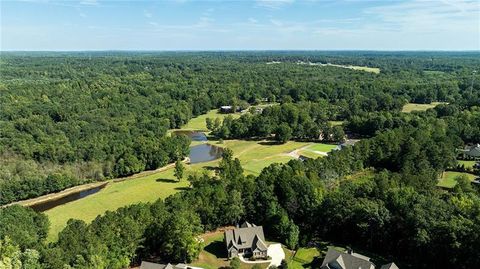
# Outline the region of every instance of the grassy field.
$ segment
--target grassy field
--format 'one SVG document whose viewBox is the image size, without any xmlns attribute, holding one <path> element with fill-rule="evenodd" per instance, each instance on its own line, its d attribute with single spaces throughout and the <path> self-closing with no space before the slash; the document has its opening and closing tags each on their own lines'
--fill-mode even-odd
<svg viewBox="0 0 480 269">
<path fill-rule="evenodd" d="M 313 144 L 307 148 L 308 150 L 313 151 L 325 152 L 329 152 L 337 147 L 337 145 L 332 144 L 328 144 L 316 143 L 314 144 Z"/>
<path fill-rule="evenodd" d="M 433 108 L 440 104 L 445 104 L 442 102 L 433 102 L 429 104 L 424 104 L 408 103 L 402 108 L 402 112 L 409 113 L 413 111 L 424 111 L 428 109 Z"/>
<path fill-rule="evenodd" d="M 240 113 L 230 114 L 223 114 L 219 113 L 217 109 L 213 109 L 215 110 L 211 110 L 207 113 L 191 119 L 186 125 L 181 128 L 184 130 L 198 130 L 207 131 L 206 124 L 206 118 L 210 118 L 214 119 L 218 118 L 222 119 L 227 116 L 230 115 L 234 118 L 238 118 L 241 114 Z"/>
<path fill-rule="evenodd" d="M 165 198 L 187 187 L 189 183 L 185 180 L 176 183 L 173 174 L 173 168 L 169 168 L 162 171 L 142 173 L 134 178 L 118 182 L 110 181 L 104 189 L 90 196 L 45 211 L 51 223 L 48 239 L 50 242 L 56 240 L 59 231 L 63 229 L 70 218 L 78 219 L 90 222 L 98 216 L 103 214 L 108 210 L 112 211 L 121 207 L 142 202 L 152 202 L 160 198 Z M 273 163 L 285 163 L 295 158 L 289 153 L 313 144 L 312 148 L 318 150 L 328 150 L 333 146 L 329 145 L 290 141 L 284 144 L 278 144 L 267 141 L 226 140 L 221 144 L 213 140 L 208 142 L 216 146 L 227 147 L 233 150 L 235 158 L 239 158 L 246 174 L 258 175 L 262 169 Z M 184 129 L 204 129 L 206 117 L 224 117 L 213 110 L 207 114 L 193 119 L 186 125 Z M 211 169 L 204 169 L 208 167 L 218 167 L 219 159 L 214 161 L 186 166 L 186 179 L 189 174 L 205 171 L 212 173 Z M 197 144 L 206 142 L 197 142 Z"/>
<path fill-rule="evenodd" d="M 112 211 L 121 207 L 142 202 L 151 202 L 160 198 L 164 198 L 179 191 L 188 186 L 188 182 L 184 180 L 180 182 L 175 182 L 173 174 L 173 167 L 164 171 L 143 176 L 115 183 L 112 181 L 101 191 L 95 194 L 89 196 L 46 211 L 46 213 L 51 223 L 48 240 L 52 241 L 56 240 L 59 231 L 63 229 L 70 218 L 80 219 L 90 223 L 96 216 L 104 213 L 108 210 Z M 290 142 L 280 145 L 276 144 L 272 145 L 259 141 L 228 140 L 221 144 L 215 144 L 215 141 L 210 142 L 218 146 L 231 148 L 234 152 L 234 157 L 239 158 L 245 171 L 245 174 L 251 174 L 258 175 L 262 169 L 271 164 L 277 162 L 285 163 L 294 158 L 287 155 L 290 151 L 303 147 L 310 143 L 294 142 Z M 186 165 L 186 179 L 189 174 L 201 171 L 206 171 L 205 167 L 214 167 L 218 166 L 219 160 L 191 165 Z"/>
<path fill-rule="evenodd" d="M 476 161 L 466 161 L 460 160 L 457 162 L 461 165 L 464 165 L 465 168 L 473 168 L 474 164 L 475 166 Z"/>
<path fill-rule="evenodd" d="M 447 188 L 453 188 L 457 183 L 455 180 L 458 176 L 462 175 L 466 175 L 471 181 L 475 179 L 476 177 L 475 175 L 467 173 L 458 172 L 448 171 L 447 171 L 443 173 L 443 174 L 437 185 L 437 186 Z"/>
<path fill-rule="evenodd" d="M 363 66 L 344 65 L 334 64 L 328 63 L 326 64 L 320 64 L 318 65 L 325 66 L 330 66 L 344 68 L 360 71 L 370 72 L 372 73 L 379 74 L 381 70 L 378 68 Z"/>
</svg>

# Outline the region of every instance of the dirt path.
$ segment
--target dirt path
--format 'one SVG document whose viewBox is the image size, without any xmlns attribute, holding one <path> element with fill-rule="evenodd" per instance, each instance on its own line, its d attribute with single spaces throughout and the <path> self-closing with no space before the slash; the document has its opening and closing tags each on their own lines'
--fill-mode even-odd
<svg viewBox="0 0 480 269">
<path fill-rule="evenodd" d="M 293 157 L 293 158 L 297 159 L 301 158 L 300 157 L 299 151 L 303 150 L 307 148 L 312 145 L 307 145 L 305 146 L 300 148 L 292 151 L 288 153 L 284 154 L 287 156 Z"/>
</svg>

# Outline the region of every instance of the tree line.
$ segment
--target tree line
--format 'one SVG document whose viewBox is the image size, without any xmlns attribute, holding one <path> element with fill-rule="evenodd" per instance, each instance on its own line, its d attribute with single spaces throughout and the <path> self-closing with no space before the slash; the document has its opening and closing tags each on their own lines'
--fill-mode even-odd
<svg viewBox="0 0 480 269">
<path fill-rule="evenodd" d="M 18 217 L 2 217 L 4 230 L 0 230 L 1 244 L 13 245 L 22 253 L 38 252 L 38 263 L 45 268 L 121 268 L 153 256 L 169 262 L 190 262 L 196 258 L 203 244 L 198 237 L 200 233 L 244 220 L 255 220 L 256 224 L 264 226 L 267 238 L 281 242 L 293 249 L 327 240 L 331 242 L 377 253 L 389 260 L 393 260 L 403 268 L 443 268 L 453 266 L 460 268 L 474 268 L 480 264 L 477 252 L 480 240 L 480 222 L 478 218 L 480 205 L 479 190 L 473 188 L 466 178 L 459 178 L 457 186 L 449 193 L 436 188 L 438 173 L 455 162 L 455 137 L 448 136 L 445 127 L 427 124 L 420 127 L 406 126 L 381 132 L 375 136 L 316 160 L 291 161 L 287 164 L 274 164 L 263 170 L 258 177 L 244 175 L 239 160 L 233 159 L 231 150 L 225 150 L 215 177 L 201 174 L 190 176 L 191 188 L 156 203 L 127 206 L 98 217 L 90 224 L 71 219 L 54 244 L 45 245 L 44 240 L 48 225 L 35 225 L 34 219 L 45 223 L 45 216 L 29 209 L 15 206 L 2 209 L 2 215 Z M 12 223 L 20 223 L 29 229 L 22 230 Z M 3 254 L 3 260 L 12 257 Z"/>
</svg>

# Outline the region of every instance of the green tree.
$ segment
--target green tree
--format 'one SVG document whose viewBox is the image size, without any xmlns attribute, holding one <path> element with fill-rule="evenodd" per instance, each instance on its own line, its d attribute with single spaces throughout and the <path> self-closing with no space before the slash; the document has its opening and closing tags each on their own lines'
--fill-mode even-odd
<svg viewBox="0 0 480 269">
<path fill-rule="evenodd" d="M 230 262 L 230 268 L 233 269 L 240 269 L 241 265 L 241 262 L 239 258 L 238 257 L 234 257 Z"/>
<path fill-rule="evenodd" d="M 202 248 L 202 241 L 197 237 L 202 230 L 200 219 L 196 213 L 188 210 L 189 209 L 185 209 L 180 212 L 173 212 L 164 224 L 161 236 L 158 240 L 162 241 L 161 249 L 163 256 L 170 260 L 180 262 L 190 262 L 196 258 L 197 258 Z"/>
<path fill-rule="evenodd" d="M 178 159 L 175 163 L 174 175 L 177 179 L 180 182 L 183 177 L 185 168 L 181 160 Z"/>
<path fill-rule="evenodd" d="M 286 143 L 292 136 L 292 129 L 285 123 L 283 123 L 276 129 L 275 134 L 275 138 L 278 142 L 282 143 Z"/>
<path fill-rule="evenodd" d="M 206 128 L 211 131 L 212 131 L 216 130 L 214 128 L 214 122 L 211 118 L 207 117 L 205 120 L 206 124 Z"/>
</svg>

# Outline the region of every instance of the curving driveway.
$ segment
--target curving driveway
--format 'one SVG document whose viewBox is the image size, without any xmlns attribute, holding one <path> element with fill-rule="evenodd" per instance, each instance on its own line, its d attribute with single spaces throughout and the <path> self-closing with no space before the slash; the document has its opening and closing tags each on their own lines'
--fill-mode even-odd
<svg viewBox="0 0 480 269">
<path fill-rule="evenodd" d="M 273 265 L 278 267 L 281 263 L 282 260 L 285 259 L 285 254 L 282 248 L 281 244 L 277 243 L 269 245 L 269 246 L 267 250 L 267 255 L 271 257 L 272 258 L 271 262 L 269 266 L 271 266 Z"/>
<path fill-rule="evenodd" d="M 243 256 L 244 255 L 239 255 L 239 259 L 244 263 L 251 264 L 265 263 L 270 262 L 269 266 L 273 265 L 277 267 L 281 264 L 281 261 L 285 258 L 285 254 L 282 248 L 281 244 L 277 243 L 273 244 L 268 245 L 267 254 L 270 258 L 271 256 L 271 260 L 266 260 L 268 261 L 262 260 L 253 261 L 245 260 Z"/>
</svg>

